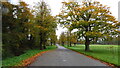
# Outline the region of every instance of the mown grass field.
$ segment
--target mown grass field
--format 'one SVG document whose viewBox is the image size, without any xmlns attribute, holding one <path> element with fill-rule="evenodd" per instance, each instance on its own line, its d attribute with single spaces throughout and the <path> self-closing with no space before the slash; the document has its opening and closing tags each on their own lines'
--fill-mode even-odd
<svg viewBox="0 0 120 68">
<path fill-rule="evenodd" d="M 116 45 L 90 45 L 90 47 L 91 51 L 89 52 L 85 52 L 84 50 L 85 46 L 83 45 L 75 45 L 77 46 L 69 47 L 65 46 L 65 47 L 76 51 L 82 53 L 86 55 L 91 56 L 93 57 L 101 60 L 115 65 L 118 66 L 120 66 L 120 64 L 118 60 L 119 58 L 120 60 L 120 53 L 117 52 L 120 52 L 120 48 L 119 50 L 120 46 Z"/>
<path fill-rule="evenodd" d="M 2 67 L 8 66 L 12 66 L 16 65 L 21 64 L 21 61 L 29 58 L 37 54 L 38 53 L 49 50 L 56 49 L 56 46 L 47 46 L 47 49 L 41 50 L 36 50 L 38 49 L 34 50 L 29 50 L 25 52 L 27 53 L 22 54 L 22 55 L 10 58 L 3 60 L 2 61 Z"/>
</svg>

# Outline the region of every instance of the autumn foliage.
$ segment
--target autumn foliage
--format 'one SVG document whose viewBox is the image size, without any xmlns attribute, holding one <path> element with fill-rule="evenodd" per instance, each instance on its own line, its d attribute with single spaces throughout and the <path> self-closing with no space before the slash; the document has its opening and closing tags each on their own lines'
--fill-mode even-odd
<svg viewBox="0 0 120 68">
<path fill-rule="evenodd" d="M 91 42 L 97 42 L 107 39 L 117 37 L 119 33 L 118 28 L 119 23 L 113 15 L 112 17 L 112 14 L 109 9 L 111 8 L 104 5 L 103 6 L 100 2 L 94 1 L 86 0 L 81 3 L 73 1 L 69 2 L 63 2 L 63 7 L 61 13 L 58 15 L 57 16 L 58 19 L 60 24 L 64 25 L 64 27 L 68 28 L 69 31 L 71 31 L 75 29 L 78 29 L 77 33 L 78 35 L 78 39 L 84 39 L 85 41 L 85 51 L 89 51 L 90 50 L 89 46 Z"/>
<path fill-rule="evenodd" d="M 26 52 L 27 50 L 32 49 L 38 49 L 42 50 L 48 48 L 45 46 L 49 46 L 50 42 L 49 38 L 50 39 L 55 39 L 57 38 L 55 30 L 56 30 L 57 25 L 55 17 L 52 16 L 50 12 L 50 10 L 47 4 L 43 1 L 41 1 L 36 5 L 32 8 L 29 8 L 29 5 L 22 1 L 23 2 L 19 2 L 19 4 L 15 5 L 16 4 L 12 4 L 9 2 L 2 2 L 2 7 L 3 11 L 2 16 L 2 34 L 3 40 L 2 38 L 3 44 L 2 42 L 3 51 L 2 49 L 3 55 L 2 54 L 3 58 L 4 59 L 8 57 L 18 56 Z M 56 40 L 51 41 L 55 44 L 56 42 Z"/>
</svg>

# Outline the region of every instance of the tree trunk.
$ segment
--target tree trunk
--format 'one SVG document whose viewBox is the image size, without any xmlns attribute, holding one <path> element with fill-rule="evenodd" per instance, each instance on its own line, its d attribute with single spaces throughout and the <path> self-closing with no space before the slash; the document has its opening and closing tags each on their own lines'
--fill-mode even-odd
<svg viewBox="0 0 120 68">
<path fill-rule="evenodd" d="M 46 44 L 47 40 L 44 40 L 43 43 L 43 49 L 46 49 Z"/>
<path fill-rule="evenodd" d="M 88 37 L 86 37 L 85 40 L 85 51 L 90 51 L 89 44 L 90 46 L 90 41 Z"/>
<path fill-rule="evenodd" d="M 74 46 L 76 46 L 76 43 L 74 43 Z"/>
<path fill-rule="evenodd" d="M 52 47 L 52 43 L 51 41 L 51 45 Z"/>
<path fill-rule="evenodd" d="M 42 37 L 42 33 L 38 34 L 40 35 L 40 45 L 39 43 L 40 47 L 40 50 L 44 49 L 42 47 L 42 40 L 43 42 Z"/>
<path fill-rule="evenodd" d="M 62 42 L 62 46 L 64 46 L 64 42 Z"/>
<path fill-rule="evenodd" d="M 71 35 L 71 30 L 70 33 L 70 39 L 69 37 L 70 44 L 70 48 L 72 45 L 71 38 L 72 40 Z"/>
<path fill-rule="evenodd" d="M 46 49 L 47 48 L 44 44 L 43 48 Z"/>
<path fill-rule="evenodd" d="M 63 45 L 64 47 L 64 43 L 63 41 Z"/>
<path fill-rule="evenodd" d="M 40 40 L 40 50 L 44 49 L 42 47 L 42 40 Z"/>
<path fill-rule="evenodd" d="M 70 48 L 72 46 L 70 41 Z"/>
<path fill-rule="evenodd" d="M 56 42 L 54 40 L 54 45 L 56 45 Z"/>
</svg>

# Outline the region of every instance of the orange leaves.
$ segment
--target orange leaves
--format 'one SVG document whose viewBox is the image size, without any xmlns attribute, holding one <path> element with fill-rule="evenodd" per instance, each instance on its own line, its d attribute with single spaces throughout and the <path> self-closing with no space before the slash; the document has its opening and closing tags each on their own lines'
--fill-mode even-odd
<svg viewBox="0 0 120 68">
<path fill-rule="evenodd" d="M 44 31 L 47 31 L 48 29 L 44 27 L 37 25 L 36 27 Z"/>
<path fill-rule="evenodd" d="M 61 2 L 66 5 L 68 3 L 66 2 Z"/>
<path fill-rule="evenodd" d="M 24 24 L 29 25 L 33 25 L 33 23 L 31 22 L 27 22 Z"/>
<path fill-rule="evenodd" d="M 114 31 L 120 34 L 120 31 L 118 30 L 116 30 Z"/>
<path fill-rule="evenodd" d="M 84 7 L 80 8 L 84 11 L 86 11 L 90 9 L 87 7 Z"/>
<path fill-rule="evenodd" d="M 23 63 L 15 66 L 23 66 L 21 67 L 26 66 L 27 66 L 33 62 L 35 61 L 35 59 L 44 53 L 48 52 L 49 51 L 45 51 L 41 52 L 29 58 L 24 60 L 20 63 Z"/>
<path fill-rule="evenodd" d="M 95 9 L 97 7 L 90 5 L 89 8 L 91 9 Z"/>
<path fill-rule="evenodd" d="M 120 26 L 120 22 L 117 21 L 118 22 L 114 25 L 119 26 Z"/>
<path fill-rule="evenodd" d="M 78 7 L 76 7 L 75 6 L 74 10 L 78 11 L 82 9 Z"/>
<path fill-rule="evenodd" d="M 44 29 L 44 27 L 38 25 L 35 27 L 42 29 Z"/>
<path fill-rule="evenodd" d="M 65 18 L 66 18 L 69 16 L 67 15 L 62 16 Z"/>
<path fill-rule="evenodd" d="M 93 4 L 99 4 L 101 2 L 95 1 L 94 0 Z"/>
<path fill-rule="evenodd" d="M 21 3 L 20 1 L 20 5 L 23 6 L 28 6 L 28 4 L 26 4 L 26 3 L 22 1 Z"/>
</svg>

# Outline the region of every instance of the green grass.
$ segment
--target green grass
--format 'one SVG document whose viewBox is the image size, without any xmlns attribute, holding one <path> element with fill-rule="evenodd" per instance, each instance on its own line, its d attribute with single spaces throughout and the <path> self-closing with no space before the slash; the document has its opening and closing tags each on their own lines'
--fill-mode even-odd
<svg viewBox="0 0 120 68">
<path fill-rule="evenodd" d="M 69 47 L 65 46 L 65 47 L 76 51 L 82 53 L 86 55 L 88 55 L 101 60 L 115 65 L 118 66 L 120 66 L 120 62 L 119 64 L 118 59 L 120 59 L 118 56 L 118 50 L 120 52 L 120 49 L 118 49 L 120 46 L 114 45 L 90 45 L 90 47 L 91 51 L 89 52 L 85 52 L 84 50 L 85 46 L 83 45 L 76 45 L 78 46 Z M 120 55 L 119 53 L 119 56 L 120 56 Z M 111 47 L 113 48 L 110 48 Z"/>
<path fill-rule="evenodd" d="M 36 50 L 38 49 L 34 50 L 29 50 L 25 52 L 27 53 L 22 54 L 22 55 L 10 58 L 3 60 L 2 61 L 2 66 L 12 66 L 16 65 L 21 64 L 21 61 L 29 58 L 33 56 L 38 53 L 49 50 L 55 49 L 57 47 L 55 46 L 47 46 L 47 49 L 41 50 Z"/>
<path fill-rule="evenodd" d="M 0 40 L 0 68 L 2 65 L 2 42 Z"/>
</svg>

